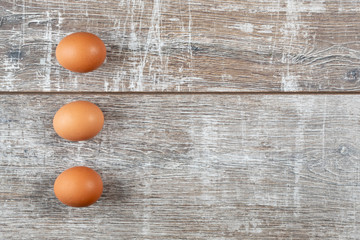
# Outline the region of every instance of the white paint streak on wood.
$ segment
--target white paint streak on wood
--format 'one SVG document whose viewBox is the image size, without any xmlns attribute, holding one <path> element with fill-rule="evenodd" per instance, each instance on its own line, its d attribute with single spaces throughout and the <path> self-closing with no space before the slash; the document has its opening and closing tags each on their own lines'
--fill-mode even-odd
<svg viewBox="0 0 360 240">
<path fill-rule="evenodd" d="M 272 30 L 276 27 L 273 25 L 260 25 L 259 28 L 260 29 L 256 32 L 270 34 L 274 31 Z"/>
<path fill-rule="evenodd" d="M 135 4 L 132 4 L 134 5 L 130 8 L 131 10 L 130 27 L 131 32 L 130 34 L 130 38 L 128 46 L 130 50 L 134 51 L 138 50 L 139 46 L 139 45 L 136 33 L 134 19 L 134 14 Z"/>
<path fill-rule="evenodd" d="M 62 36 L 62 26 L 63 20 L 64 20 L 60 11 L 57 11 L 57 30 L 55 34 L 54 32 L 54 38 L 53 42 L 57 45 L 61 40 Z M 54 85 L 57 87 L 54 87 L 55 90 L 60 91 L 62 87 L 63 82 L 58 69 L 55 69 L 54 73 L 53 71 L 53 78 L 58 79 L 56 80 Z M 57 60 L 54 60 L 55 64 L 58 64 Z M 51 80 L 53 80 L 52 78 Z"/>
<path fill-rule="evenodd" d="M 109 86 L 109 82 L 106 80 L 104 80 L 104 91 L 109 91 L 110 87 Z"/>
<path fill-rule="evenodd" d="M 43 79 L 43 91 L 50 91 L 51 89 L 51 80 L 50 75 L 51 77 L 52 57 L 52 40 L 53 42 L 52 35 L 52 20 L 50 16 L 50 12 L 48 10 L 46 13 L 47 18 L 47 22 L 45 34 L 44 39 L 46 43 L 45 47 L 44 45 L 46 56 L 46 60 L 44 65 L 43 66 L 44 70 Z"/>
<path fill-rule="evenodd" d="M 132 31 L 130 35 L 129 49 L 135 51 L 138 49 L 138 44 L 136 35 L 135 30 L 133 24 L 132 25 L 131 29 Z"/>
<path fill-rule="evenodd" d="M 79 88 L 78 87 L 78 74 L 76 73 L 72 73 L 74 72 L 69 71 L 69 79 L 73 80 L 72 81 L 72 83 L 75 89 Z"/>
<path fill-rule="evenodd" d="M 112 28 L 114 29 L 111 34 L 111 38 L 114 39 L 116 45 L 119 49 L 119 54 L 123 54 L 123 46 L 125 45 L 126 27 L 128 23 L 129 16 L 131 11 L 130 7 L 126 7 L 127 11 L 126 11 L 124 23 L 117 19 L 114 20 L 114 24 Z M 114 83 L 113 84 L 113 91 L 125 91 L 126 88 L 124 84 L 124 73 L 125 73 L 123 64 L 120 66 L 116 66 L 116 73 L 114 78 L 113 79 Z M 121 1 L 122 2 L 119 2 L 117 8 L 118 6 L 117 12 L 121 11 L 120 10 L 120 7 L 124 7 L 125 1 Z M 129 82 L 129 85 L 134 84 L 133 82 Z M 141 28 L 141 20 L 140 22 L 140 30 Z M 127 6 L 129 6 L 129 3 L 127 3 Z M 134 26 L 134 30 L 135 32 L 135 28 Z M 132 14 L 131 17 L 133 18 Z"/>
<path fill-rule="evenodd" d="M 290 71 L 289 70 L 286 74 L 282 73 L 281 83 L 281 87 L 284 92 L 294 92 L 299 90 L 297 81 L 299 78 L 300 77 L 291 75 Z"/>
<path fill-rule="evenodd" d="M 22 3 L 22 19 L 23 17 L 21 28 L 20 42 L 20 46 L 21 48 L 24 44 L 25 31 L 26 25 L 25 21 L 26 17 L 26 4 L 25 0 L 23 0 Z"/>
<path fill-rule="evenodd" d="M 294 216 L 297 217 L 299 216 L 299 212 L 302 207 L 302 197 L 300 193 L 302 190 L 301 183 L 301 179 L 300 179 L 303 174 L 305 163 L 302 155 L 305 148 L 306 138 L 306 132 L 305 134 L 306 129 L 307 119 L 311 118 L 311 113 L 315 110 L 313 109 L 315 102 L 314 104 L 314 99 L 311 98 L 306 101 L 302 101 L 300 97 L 297 103 L 296 111 L 299 116 L 299 120 L 297 124 L 294 132 L 295 138 L 294 148 L 294 152 L 298 157 L 294 159 L 294 176 L 293 199 L 293 203 L 297 210 L 294 212 Z"/>
<path fill-rule="evenodd" d="M 150 27 L 148 31 L 146 42 L 144 47 L 144 51 L 143 56 L 140 62 L 137 66 L 132 73 L 130 85 L 133 90 L 139 91 L 143 91 L 143 87 L 144 75 L 145 67 L 150 63 L 150 68 L 153 61 L 159 59 L 160 65 L 162 68 L 163 59 L 162 48 L 164 43 L 161 39 L 161 0 L 155 0 L 153 4 L 152 17 L 151 15 Z M 155 60 L 153 56 L 148 56 L 153 53 L 156 52 L 158 55 Z M 149 75 L 151 75 L 151 71 L 149 71 Z"/>
<path fill-rule="evenodd" d="M 188 26 L 188 50 L 190 54 L 190 56 L 192 59 L 192 22 L 191 5 L 191 0 L 187 0 L 188 6 L 189 15 Z M 190 66 L 189 66 L 191 69 L 191 60 L 190 61 Z"/>
<path fill-rule="evenodd" d="M 287 20 L 284 26 L 280 31 L 284 34 L 285 39 L 289 41 L 289 45 L 287 47 L 287 53 L 285 52 L 283 53 L 282 62 L 287 64 L 287 72 L 285 76 L 282 72 L 282 78 L 281 87 L 283 91 L 297 91 L 298 89 L 297 84 L 296 77 L 291 74 L 289 69 L 291 64 L 289 56 L 292 51 L 292 47 L 293 41 L 297 39 L 297 36 L 300 29 L 300 25 L 297 21 L 300 19 L 298 14 L 300 6 L 296 4 L 296 2 L 292 0 L 287 0 L 287 5 L 286 18 Z"/>
<path fill-rule="evenodd" d="M 221 2 L 221 4 L 216 6 L 217 7 L 212 7 L 211 10 L 216 11 L 232 12 L 236 12 L 240 10 L 244 9 L 244 7 L 238 4 L 234 5 L 236 4 L 228 4 L 224 2 Z"/>
<path fill-rule="evenodd" d="M 120 89 L 123 90 L 125 89 L 124 81 L 123 80 L 127 74 L 126 71 L 117 71 L 115 76 L 114 77 L 114 91 L 120 91 Z"/>
<path fill-rule="evenodd" d="M 254 31 L 254 27 L 253 24 L 249 23 L 236 23 L 236 24 L 229 26 L 229 28 L 236 29 L 238 29 L 244 32 L 248 33 L 252 33 Z"/>
<path fill-rule="evenodd" d="M 299 86 L 298 81 L 301 77 L 301 75 L 294 74 L 290 69 L 290 65 L 293 64 L 293 59 L 292 55 L 294 51 L 294 47 L 296 47 L 298 43 L 300 38 L 305 40 L 305 45 L 308 46 L 309 42 L 308 38 L 311 37 L 308 31 L 308 26 L 302 21 L 301 17 L 304 12 L 313 13 L 321 13 L 326 12 L 325 1 L 317 1 L 309 3 L 297 1 L 287 0 L 286 5 L 286 22 L 280 31 L 283 35 L 284 41 L 288 43 L 284 50 L 282 59 L 282 63 L 287 64 L 286 72 L 282 74 L 281 89 L 284 91 L 299 91 L 300 87 Z M 278 9 L 279 11 L 282 9 Z"/>
<path fill-rule="evenodd" d="M 11 59 L 4 58 L 3 61 L 3 68 L 5 73 L 4 77 L 4 81 L 1 85 L 1 87 L 5 90 L 11 90 L 13 86 L 13 81 L 17 79 L 16 78 L 14 72 L 19 69 L 20 69 L 21 65 L 17 62 L 11 61 Z"/>
<path fill-rule="evenodd" d="M 287 0 L 279 0 L 277 1 L 281 4 L 273 5 L 258 4 L 257 8 L 252 9 L 253 12 L 267 12 L 271 13 L 284 12 L 288 12 L 289 10 L 289 6 L 291 6 L 291 11 L 297 13 L 321 13 L 326 12 L 325 0 L 317 0 L 311 1 L 295 0 L 291 1 Z"/>
</svg>

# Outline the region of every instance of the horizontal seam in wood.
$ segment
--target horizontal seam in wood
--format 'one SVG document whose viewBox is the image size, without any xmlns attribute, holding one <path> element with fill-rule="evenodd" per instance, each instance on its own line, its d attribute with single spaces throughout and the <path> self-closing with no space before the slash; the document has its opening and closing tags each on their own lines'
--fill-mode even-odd
<svg viewBox="0 0 360 240">
<path fill-rule="evenodd" d="M 80 95 L 78 94 L 87 95 L 92 95 L 90 94 L 97 95 L 360 95 L 360 91 L 342 91 L 332 92 L 328 91 L 314 92 L 269 92 L 265 91 L 249 92 L 243 91 L 245 92 L 184 92 L 133 92 L 129 91 L 123 92 L 103 92 L 99 91 L 99 92 L 95 91 L 73 92 L 66 91 L 52 92 L 21 91 L 15 92 L 0 91 L 0 95 Z"/>
</svg>

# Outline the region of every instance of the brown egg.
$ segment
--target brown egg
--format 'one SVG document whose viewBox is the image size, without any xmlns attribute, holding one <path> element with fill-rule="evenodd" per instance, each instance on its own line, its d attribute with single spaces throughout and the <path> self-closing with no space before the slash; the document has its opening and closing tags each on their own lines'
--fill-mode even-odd
<svg viewBox="0 0 360 240">
<path fill-rule="evenodd" d="M 56 57 L 59 63 L 65 68 L 71 71 L 84 73 L 85 72 L 89 72 L 94 70 L 101 66 L 104 61 L 106 57 L 106 48 L 103 42 L 100 38 L 93 34 L 85 32 L 78 32 L 69 35 L 62 39 L 58 45 L 56 49 Z"/>
<path fill-rule="evenodd" d="M 76 207 L 85 207 L 90 205 L 96 202 L 100 197 L 102 193 L 103 189 L 103 183 L 100 176 L 97 172 L 90 168 L 82 166 L 78 166 L 66 170 L 59 175 L 55 181 L 54 186 L 54 192 L 57 198 L 63 203 L 69 206 Z"/>
<path fill-rule="evenodd" d="M 60 108 L 56 113 L 53 120 L 53 125 L 54 129 L 58 135 L 65 139 L 72 141 L 78 141 L 87 140 L 97 135 L 101 130 L 103 126 L 104 122 L 104 117 L 101 109 L 94 104 L 90 102 L 86 101 L 76 101 L 67 104 Z"/>
</svg>

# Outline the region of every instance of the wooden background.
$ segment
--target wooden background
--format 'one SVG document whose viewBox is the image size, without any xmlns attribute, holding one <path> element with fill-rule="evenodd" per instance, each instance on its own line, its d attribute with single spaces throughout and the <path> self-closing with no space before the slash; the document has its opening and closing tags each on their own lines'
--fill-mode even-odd
<svg viewBox="0 0 360 240">
<path fill-rule="evenodd" d="M 243 0 L 187 0 L 181 1 L 159 0 L 82 0 L 78 1 L 2 0 L 0 4 L 0 239 L 284 239 L 360 239 L 360 0 Z M 77 31 L 88 31 L 98 35 L 107 46 L 107 59 L 104 65 L 94 72 L 83 74 L 69 72 L 58 64 L 55 58 L 55 46 L 64 36 Z M 86 142 L 69 142 L 58 137 L 52 127 L 52 119 L 56 111 L 64 104 L 76 100 L 88 100 L 98 105 L 105 114 L 105 125 L 99 135 Z M 86 165 L 99 172 L 104 182 L 104 193 L 97 203 L 87 208 L 71 208 L 61 204 L 53 194 L 53 183 L 59 173 L 75 165 Z"/>
</svg>

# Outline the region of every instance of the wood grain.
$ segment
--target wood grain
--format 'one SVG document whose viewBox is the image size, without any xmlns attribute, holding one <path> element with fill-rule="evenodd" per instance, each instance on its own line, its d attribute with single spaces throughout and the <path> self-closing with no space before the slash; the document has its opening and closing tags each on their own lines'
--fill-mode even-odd
<svg viewBox="0 0 360 240">
<path fill-rule="evenodd" d="M 360 235 L 360 161 L 359 136 L 360 97 L 347 95 L 291 96 L 265 95 L 261 96 L 245 95 L 88 95 L 0 95 L 0 239 L 281 239 L 357 239 Z M 52 128 L 52 117 L 61 105 L 77 99 L 89 100 L 100 106 L 105 116 L 104 128 L 98 136 L 87 142 L 70 142 L 57 137 Z M 52 185 L 58 174 L 73 165 L 85 165 L 96 169 L 101 175 L 105 185 L 103 195 L 95 205 L 81 209 L 67 207 L 58 202 L 53 193 Z"/>
<path fill-rule="evenodd" d="M 346 91 L 360 91 L 359 79 L 360 47 L 359 42 L 360 0 L 342 0 L 338 1 L 322 0 L 281 0 L 275 1 L 253 0 L 225 0 L 221 1 L 199 0 L 176 1 L 164 0 L 135 0 L 79 1 L 1 0 L 0 8 L 0 91 L 106 91 L 110 92 L 145 91 L 200 92 L 238 91 L 242 92 L 265 91 L 271 92 Z M 62 68 L 56 61 L 54 53 L 57 44 L 64 36 L 77 31 L 88 31 L 99 35 L 104 41 L 108 50 L 107 62 L 97 71 L 86 74 L 72 73 Z"/>
</svg>

